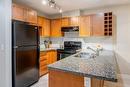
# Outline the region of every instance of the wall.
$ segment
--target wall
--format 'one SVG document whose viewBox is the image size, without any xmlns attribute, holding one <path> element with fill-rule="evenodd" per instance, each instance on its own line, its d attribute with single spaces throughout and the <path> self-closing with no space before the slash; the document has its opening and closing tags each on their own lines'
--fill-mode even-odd
<svg viewBox="0 0 130 87">
<path fill-rule="evenodd" d="M 11 77 L 12 76 L 11 69 L 11 1 L 13 0 L 0 0 L 0 87 L 12 87 L 11 84 L 11 80 L 12 82 Z"/>
</svg>

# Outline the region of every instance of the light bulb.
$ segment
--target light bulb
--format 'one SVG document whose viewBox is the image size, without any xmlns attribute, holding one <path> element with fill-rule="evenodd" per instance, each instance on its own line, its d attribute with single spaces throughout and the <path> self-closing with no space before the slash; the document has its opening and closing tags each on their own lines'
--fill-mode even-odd
<svg viewBox="0 0 130 87">
<path fill-rule="evenodd" d="M 64 11 L 61 9 L 58 11 L 61 13 Z"/>
<path fill-rule="evenodd" d="M 46 5 L 48 3 L 46 2 L 48 1 L 44 0 L 42 2 L 43 5 Z"/>
</svg>

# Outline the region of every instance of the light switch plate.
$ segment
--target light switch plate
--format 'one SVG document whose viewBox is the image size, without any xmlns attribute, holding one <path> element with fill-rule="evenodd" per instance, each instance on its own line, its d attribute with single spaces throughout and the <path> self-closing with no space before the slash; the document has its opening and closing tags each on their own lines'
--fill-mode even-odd
<svg viewBox="0 0 130 87">
<path fill-rule="evenodd" d="M 91 78 L 84 77 L 84 87 L 91 87 Z"/>
</svg>

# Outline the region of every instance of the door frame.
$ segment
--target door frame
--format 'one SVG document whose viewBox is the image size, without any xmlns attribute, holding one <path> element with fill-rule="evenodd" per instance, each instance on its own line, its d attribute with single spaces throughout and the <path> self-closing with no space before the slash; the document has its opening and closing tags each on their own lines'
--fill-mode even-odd
<svg viewBox="0 0 130 87">
<path fill-rule="evenodd" d="M 12 71 L 11 67 L 12 69 L 11 64 L 12 66 L 11 61 L 11 10 L 12 0 L 0 0 L 0 87 L 12 87 Z"/>
</svg>

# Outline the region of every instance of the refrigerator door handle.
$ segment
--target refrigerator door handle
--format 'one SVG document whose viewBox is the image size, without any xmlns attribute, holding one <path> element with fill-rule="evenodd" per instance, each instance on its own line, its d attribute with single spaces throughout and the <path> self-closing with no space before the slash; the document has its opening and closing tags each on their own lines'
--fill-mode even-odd
<svg viewBox="0 0 130 87">
<path fill-rule="evenodd" d="M 12 47 L 15 49 L 16 49 L 19 47 L 17 46 Z"/>
</svg>

